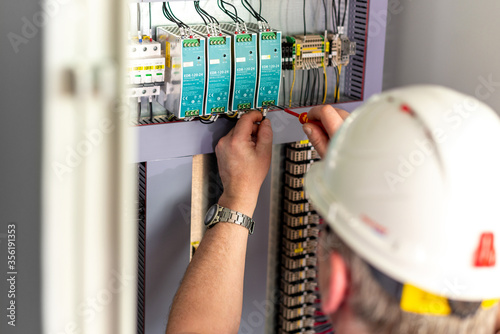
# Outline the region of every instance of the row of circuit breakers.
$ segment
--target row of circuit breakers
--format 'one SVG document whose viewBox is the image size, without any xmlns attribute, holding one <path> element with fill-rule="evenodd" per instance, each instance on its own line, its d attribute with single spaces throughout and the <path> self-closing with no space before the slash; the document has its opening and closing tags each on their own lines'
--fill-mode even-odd
<svg viewBox="0 0 500 334">
<path fill-rule="evenodd" d="M 179 119 L 190 120 L 196 117 L 206 117 L 223 114 L 233 115 L 238 112 L 258 108 L 268 107 L 279 104 L 279 95 L 283 69 L 305 70 L 330 66 L 348 65 L 351 54 L 355 54 L 356 44 L 341 34 L 288 36 L 283 39 L 281 32 L 252 23 L 248 23 L 244 26 L 230 23 L 224 23 L 216 26 L 207 26 L 203 25 L 191 26 L 189 30 L 173 26 L 158 26 L 156 30 L 157 42 L 148 36 L 141 41 L 137 38 L 129 40 L 128 51 L 129 62 L 127 80 L 129 97 L 138 99 L 140 106 L 141 98 L 149 98 L 150 104 L 154 100 L 167 110 L 169 120 Z"/>
</svg>

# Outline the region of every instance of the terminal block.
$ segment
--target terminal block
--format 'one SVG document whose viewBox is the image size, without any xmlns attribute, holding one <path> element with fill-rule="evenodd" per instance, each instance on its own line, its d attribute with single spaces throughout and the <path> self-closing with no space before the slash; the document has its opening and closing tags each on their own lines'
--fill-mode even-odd
<svg viewBox="0 0 500 334">
<path fill-rule="evenodd" d="M 327 53 L 328 61 L 328 66 L 336 66 L 340 65 L 344 66 L 348 65 L 350 61 L 350 57 L 356 54 L 356 42 L 351 42 L 346 35 L 328 34 L 327 36 L 329 45 Z"/>
<path fill-rule="evenodd" d="M 293 44 L 295 48 L 294 53 L 294 61 L 295 69 L 303 69 L 308 70 L 310 69 L 322 67 L 325 59 L 325 43 L 323 35 L 297 35 L 292 37 L 288 36 L 286 41 Z"/>
</svg>

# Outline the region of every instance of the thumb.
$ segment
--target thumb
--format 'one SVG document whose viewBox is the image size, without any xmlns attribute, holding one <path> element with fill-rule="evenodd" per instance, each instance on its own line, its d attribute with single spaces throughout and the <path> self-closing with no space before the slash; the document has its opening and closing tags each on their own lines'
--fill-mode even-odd
<svg viewBox="0 0 500 334">
<path fill-rule="evenodd" d="M 303 125 L 303 130 L 309 139 L 311 143 L 318 153 L 322 158 L 325 156 L 326 152 L 328 146 L 329 138 L 325 132 L 317 125 L 311 123 L 307 123 Z"/>
<path fill-rule="evenodd" d="M 272 151 L 273 133 L 271 123 L 269 119 L 266 119 L 261 122 L 257 134 L 256 149 L 260 152 L 268 152 Z"/>
</svg>

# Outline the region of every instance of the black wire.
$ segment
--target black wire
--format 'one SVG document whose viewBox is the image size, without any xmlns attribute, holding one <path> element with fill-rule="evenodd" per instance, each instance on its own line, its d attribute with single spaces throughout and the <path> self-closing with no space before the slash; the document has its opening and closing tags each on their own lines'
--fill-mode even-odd
<svg viewBox="0 0 500 334">
<path fill-rule="evenodd" d="M 202 13 L 211 20 L 212 24 L 213 23 L 219 24 L 218 20 L 213 16 L 209 14 L 209 13 L 199 6 L 199 0 L 198 2 L 198 7 L 201 13 Z"/>
<path fill-rule="evenodd" d="M 332 19 L 333 31 L 336 35 L 338 29 L 337 24 L 336 15 L 337 17 L 337 10 L 335 2 L 335 0 L 332 0 Z"/>
<path fill-rule="evenodd" d="M 202 18 L 206 26 L 207 22 L 207 20 L 211 22 L 211 23 L 215 23 L 219 24 L 218 20 L 213 16 L 211 15 L 202 8 L 200 7 L 199 0 L 194 2 L 195 9 Z"/>
<path fill-rule="evenodd" d="M 234 15 L 241 23 L 242 21 L 239 17 L 237 13 L 237 10 L 235 6 L 234 5 L 223 0 L 220 0 L 224 7 L 225 9 L 225 5 L 227 5 L 233 8 L 234 12 Z"/>
<path fill-rule="evenodd" d="M 303 89 L 305 73 L 305 70 L 302 70 L 302 79 L 300 90 L 299 105 L 302 105 L 302 101 Z"/>
<path fill-rule="evenodd" d="M 150 117 L 150 121 L 153 122 L 153 106 L 152 102 L 149 102 L 149 109 Z"/>
<path fill-rule="evenodd" d="M 170 12 L 175 19 L 182 24 L 185 28 L 190 28 L 187 25 L 177 18 L 170 7 L 170 3 L 166 4 L 168 5 L 168 10 L 169 8 Z"/>
<path fill-rule="evenodd" d="M 163 2 L 162 10 L 165 17 L 170 21 L 176 24 L 179 28 L 181 27 L 185 28 L 189 28 L 188 26 L 178 19 L 173 14 L 171 10 L 170 5 L 165 2 Z"/>
<path fill-rule="evenodd" d="M 323 2 L 325 18 L 325 30 L 328 30 L 328 21 L 327 6 L 326 1 L 328 0 L 324 0 L 321 2 Z"/>
<path fill-rule="evenodd" d="M 260 13 L 255 10 L 248 1 L 249 0 L 241 0 L 242 4 L 250 13 L 257 21 L 263 21 L 267 23 L 267 20 L 264 19 L 260 14 Z"/>
<path fill-rule="evenodd" d="M 137 111 L 138 115 L 137 121 L 138 125 L 140 123 L 141 115 L 141 103 L 140 100 L 137 104 Z"/>
<path fill-rule="evenodd" d="M 306 35 L 306 8 L 305 3 L 306 5 L 306 0 L 303 0 L 303 19 L 304 31 L 304 35 Z"/>
<path fill-rule="evenodd" d="M 310 74 L 308 69 L 307 73 L 307 77 L 305 86 L 304 95 L 304 103 L 301 105 L 307 105 L 307 101 L 309 96 L 309 90 Z"/>
<path fill-rule="evenodd" d="M 314 106 L 315 96 L 317 81 L 317 72 L 314 68 L 312 73 L 313 77 L 311 88 L 311 99 L 310 104 Z"/>
<path fill-rule="evenodd" d="M 149 2 L 149 28 L 151 31 L 151 35 L 152 33 L 152 10 L 151 6 L 152 8 L 151 2 Z M 149 36 L 152 38 L 153 38 L 153 36 Z"/>
<path fill-rule="evenodd" d="M 311 93 L 310 97 L 311 97 L 310 105 L 314 105 L 316 97 L 317 85 L 319 84 L 317 76 L 317 72 L 316 69 L 314 69 L 312 70 L 313 84 L 311 88 Z"/>
<path fill-rule="evenodd" d="M 243 20 L 242 20 L 238 17 L 236 8 L 231 4 L 228 3 L 223 0 L 218 0 L 218 2 L 217 2 L 220 9 L 227 15 L 236 23 L 243 23 Z M 230 6 L 234 9 L 234 13 L 231 12 L 227 9 L 226 9 L 225 5 L 229 5 Z"/>
<path fill-rule="evenodd" d="M 344 0 L 344 13 L 342 22 L 342 26 L 344 26 L 346 17 L 346 15 L 348 7 L 348 0 Z M 340 8 L 340 5 L 339 6 Z"/>
<path fill-rule="evenodd" d="M 262 0 L 259 0 L 259 17 L 261 15 L 262 9 Z"/>
<path fill-rule="evenodd" d="M 202 19 L 205 25 L 207 25 L 207 23 L 206 19 L 203 15 L 199 10 L 199 1 L 194 1 L 194 6 L 196 11 Z"/>
<path fill-rule="evenodd" d="M 340 19 L 341 4 L 341 0 L 339 0 L 338 6 L 337 17 L 337 24 L 340 24 L 341 20 Z"/>
<path fill-rule="evenodd" d="M 286 72 L 283 72 L 282 83 L 283 96 L 283 100 L 282 102 L 285 106 L 286 104 L 286 88 L 285 86 L 286 82 L 286 78 L 284 74 Z"/>
<path fill-rule="evenodd" d="M 318 82 L 318 89 L 315 102 L 316 105 L 319 104 L 320 100 L 321 99 L 319 99 L 323 90 L 322 88 L 324 88 L 324 81 L 322 78 L 322 74 L 321 76 L 320 70 L 321 69 L 317 68 Z M 320 84 L 323 83 L 323 85 Z"/>
<path fill-rule="evenodd" d="M 141 16 L 140 18 L 141 14 L 140 3 L 137 3 L 137 30 L 140 31 L 141 29 L 141 21 L 140 23 Z"/>
</svg>

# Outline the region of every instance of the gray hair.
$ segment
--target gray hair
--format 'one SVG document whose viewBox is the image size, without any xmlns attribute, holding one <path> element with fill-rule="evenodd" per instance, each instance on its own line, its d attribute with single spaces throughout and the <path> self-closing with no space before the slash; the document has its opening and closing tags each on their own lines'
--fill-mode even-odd
<svg viewBox="0 0 500 334">
<path fill-rule="evenodd" d="M 369 265 L 351 249 L 332 231 L 328 231 L 320 243 L 320 247 L 324 247 L 326 251 L 336 251 L 344 258 L 350 271 L 350 282 L 347 302 L 355 317 L 362 323 L 370 333 L 385 334 L 394 334 L 398 333 L 411 334 L 432 334 L 436 333 L 443 334 L 493 334 L 498 305 L 487 309 L 479 308 L 474 315 L 464 318 L 460 318 L 456 316 L 441 316 L 425 315 L 403 311 L 396 300 L 386 292 L 372 276 Z"/>
</svg>

